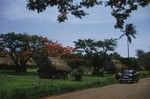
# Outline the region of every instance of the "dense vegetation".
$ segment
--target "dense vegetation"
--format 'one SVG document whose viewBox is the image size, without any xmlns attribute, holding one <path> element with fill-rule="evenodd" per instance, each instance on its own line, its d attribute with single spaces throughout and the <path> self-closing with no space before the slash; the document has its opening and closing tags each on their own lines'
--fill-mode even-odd
<svg viewBox="0 0 150 99">
<path fill-rule="evenodd" d="M 119 53 L 115 52 L 115 48 L 117 47 L 117 39 L 110 39 L 98 40 L 98 41 L 90 39 L 80 39 L 74 42 L 76 47 L 74 48 L 68 46 L 66 47 L 59 43 L 40 36 L 35 35 L 23 34 L 17 34 L 13 32 L 9 33 L 0 35 L 0 58 L 9 59 L 14 63 L 13 66 L 8 66 L 7 70 L 5 70 L 9 62 L 9 60 L 0 65 L 0 79 L 1 79 L 0 84 L 0 97 L 6 99 L 10 99 L 31 98 L 36 98 L 42 96 L 61 93 L 66 92 L 92 87 L 98 86 L 102 86 L 110 84 L 117 82 L 115 78 L 115 73 L 116 73 L 126 68 L 130 68 L 138 70 L 149 70 L 150 65 L 149 64 L 150 57 L 149 56 L 149 52 L 145 52 L 141 50 L 137 50 L 137 54 L 138 58 L 129 57 L 125 58 L 120 56 Z M 66 62 L 69 66 L 69 72 L 65 73 L 65 77 L 59 77 L 60 73 L 64 74 L 65 71 L 61 71 L 57 69 L 55 70 L 52 66 L 52 60 L 48 57 L 58 57 Z M 42 73 L 48 72 L 48 79 L 42 79 L 39 75 L 41 70 Z M 146 71 L 140 71 L 142 77 L 146 77 L 150 76 L 150 72 Z M 28 62 L 32 63 L 32 67 L 27 65 Z M 54 75 L 54 69 L 59 75 Z M 27 69 L 29 68 L 37 68 L 35 69 Z"/>
<path fill-rule="evenodd" d="M 119 53 L 115 52 L 115 48 L 117 47 L 117 43 L 118 39 L 106 39 L 97 41 L 92 39 L 80 39 L 74 42 L 75 46 L 74 48 L 68 46 L 64 46 L 47 38 L 35 35 L 23 34 L 21 33 L 17 34 L 12 32 L 5 34 L 0 34 L 0 71 L 0 98 L 5 99 L 27 99 L 32 98 L 32 99 L 47 95 L 58 94 L 71 91 L 83 89 L 91 87 L 98 87 L 111 84 L 116 83 L 115 74 L 116 73 L 126 68 L 130 68 L 138 70 L 146 70 L 144 71 L 140 71 L 140 77 L 150 77 L 150 72 L 147 71 L 150 70 L 150 52 L 145 52 L 141 50 L 137 50 L 137 54 L 138 58 L 130 57 L 129 54 L 129 45 L 135 36 L 136 32 L 135 27 L 132 23 L 126 24 L 125 21 L 130 16 L 132 12 L 136 10 L 140 7 L 144 7 L 150 4 L 150 0 L 88 0 L 27 0 L 27 8 L 30 10 L 35 11 L 35 10 L 39 13 L 45 11 L 49 7 L 57 7 L 59 13 L 58 16 L 58 21 L 63 22 L 68 19 L 68 14 L 73 15 L 78 18 L 80 18 L 89 14 L 85 12 L 85 8 L 89 8 L 93 7 L 97 5 L 105 5 L 105 7 L 109 7 L 112 9 L 111 14 L 116 20 L 116 23 L 114 27 L 120 29 L 123 33 L 120 37 L 126 36 L 127 40 L 128 58 L 121 57 Z M 62 71 L 54 68 L 50 57 L 58 57 L 64 61 L 69 65 L 69 72 Z M 41 79 L 41 74 L 48 74 L 47 79 Z M 66 77 L 57 77 L 63 74 Z M 33 66 L 27 66 L 29 62 Z M 29 68 L 37 68 L 35 69 L 27 69 Z M 57 75 L 53 75 L 55 71 Z M 62 78 L 64 79 L 57 79 Z"/>
<path fill-rule="evenodd" d="M 58 94 L 62 93 L 67 92 L 84 89 L 92 87 L 99 87 L 115 83 L 117 82 L 114 75 L 111 75 L 105 74 L 104 77 L 100 77 L 89 75 L 85 75 L 83 76 L 83 80 L 79 82 L 74 80 L 71 76 L 70 78 L 64 80 L 62 79 L 38 79 L 40 78 L 36 75 L 37 73 L 35 69 L 28 69 L 26 74 L 17 74 L 10 71 L 0 71 L 0 80 L 1 78 L 0 85 L 0 95 L 1 99 L 32 99 L 37 99 L 37 97 L 45 96 L 49 95 Z M 144 71 L 139 73 L 142 74 L 139 76 L 144 77 L 148 77 L 150 76 L 150 72 L 146 72 Z"/>
<path fill-rule="evenodd" d="M 83 89 L 96 86 L 102 86 L 114 83 L 116 82 L 113 75 L 106 75 L 102 78 L 96 77 L 97 76 L 86 75 L 84 76 L 82 81 L 78 82 L 79 81 L 73 81 L 75 80 L 71 77 L 67 79 L 63 80 L 64 79 L 39 79 L 39 77 L 37 75 L 36 70 L 34 70 L 30 69 L 26 74 L 18 74 L 8 71 L 7 72 L 1 71 L 0 76 L 1 81 L 0 84 L 0 97 L 6 99 L 18 99 L 22 98 L 26 99 L 31 98 L 36 98 L 40 96 L 42 96 L 54 94 L 58 94 L 75 90 Z"/>
<path fill-rule="evenodd" d="M 120 56 L 117 52 L 114 52 L 116 47 L 117 47 L 117 39 L 110 39 L 100 40 L 96 41 L 91 39 L 78 39 L 80 40 L 74 42 L 75 44 L 75 48 L 70 47 L 68 46 L 66 47 L 61 44 L 58 43 L 43 37 L 35 35 L 21 34 L 17 34 L 13 32 L 9 33 L 0 35 L 0 44 L 1 42 L 0 51 L 0 56 L 3 57 L 11 57 L 11 58 L 15 65 L 14 68 L 15 72 L 26 72 L 27 66 L 27 62 L 31 60 L 32 59 L 37 67 L 43 66 L 43 64 L 50 66 L 51 62 L 50 63 L 48 57 L 59 57 L 63 59 L 69 64 L 71 68 L 82 71 L 83 70 L 79 70 L 83 67 L 93 72 L 93 75 L 102 75 L 106 68 L 109 70 L 108 68 L 111 63 L 114 59 L 121 61 L 121 63 L 129 67 L 136 69 L 142 69 L 141 65 L 147 68 L 149 67 L 148 63 L 149 57 L 149 52 L 145 53 L 143 51 L 143 54 L 138 51 L 137 50 L 138 58 L 134 58 L 130 57 L 128 52 L 128 58 L 124 58 Z M 131 37 L 128 35 L 135 37 L 134 34 L 130 34 L 130 33 L 135 32 L 134 27 L 129 25 L 125 31 L 124 30 L 126 36 L 129 41 L 127 42 L 131 42 Z M 4 65 L 6 64 L 1 64 Z"/>
</svg>

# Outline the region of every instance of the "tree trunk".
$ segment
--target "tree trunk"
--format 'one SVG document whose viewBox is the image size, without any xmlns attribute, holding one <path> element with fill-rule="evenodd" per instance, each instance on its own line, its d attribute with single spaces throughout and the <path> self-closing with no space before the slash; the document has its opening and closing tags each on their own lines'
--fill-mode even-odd
<svg viewBox="0 0 150 99">
<path fill-rule="evenodd" d="M 93 75 L 98 75 L 99 73 L 99 69 L 95 66 L 94 65 L 93 71 Z"/>
<path fill-rule="evenodd" d="M 129 59 L 129 40 L 127 40 L 127 47 L 128 57 Z"/>
<path fill-rule="evenodd" d="M 22 73 L 26 73 L 27 71 L 27 66 L 24 64 L 20 65 L 17 65 L 15 68 L 15 72 Z"/>
<path fill-rule="evenodd" d="M 103 76 L 104 72 L 104 69 L 99 67 L 97 67 L 95 66 L 92 74 L 98 76 Z"/>
<path fill-rule="evenodd" d="M 20 66 L 16 68 L 15 71 L 15 72 L 22 73 L 26 73 L 27 71 L 26 66 L 22 66 L 24 67 Z"/>
</svg>

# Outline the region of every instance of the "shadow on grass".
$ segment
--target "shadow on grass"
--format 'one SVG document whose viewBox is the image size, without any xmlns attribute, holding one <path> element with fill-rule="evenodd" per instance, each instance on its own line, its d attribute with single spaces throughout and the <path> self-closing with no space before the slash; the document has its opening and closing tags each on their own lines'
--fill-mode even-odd
<svg viewBox="0 0 150 99">
<path fill-rule="evenodd" d="M 33 76 L 38 75 L 38 72 L 34 71 L 28 71 L 25 73 L 18 73 L 13 71 L 15 70 L 0 70 L 0 74 L 6 75 L 4 74 L 9 75 L 16 75 L 20 76 L 18 75 L 23 76 Z"/>
</svg>

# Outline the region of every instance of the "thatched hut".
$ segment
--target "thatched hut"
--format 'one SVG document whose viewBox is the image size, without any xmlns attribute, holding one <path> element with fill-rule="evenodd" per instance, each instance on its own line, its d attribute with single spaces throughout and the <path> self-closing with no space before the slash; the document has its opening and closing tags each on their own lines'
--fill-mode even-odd
<svg viewBox="0 0 150 99">
<path fill-rule="evenodd" d="M 42 65 L 42 66 L 39 67 L 39 77 L 42 78 L 66 78 L 68 73 L 69 73 L 70 69 L 69 65 L 61 58 L 57 57 L 50 57 L 48 58 L 49 62 L 48 63 L 44 62 Z"/>
<path fill-rule="evenodd" d="M 14 70 L 15 68 L 15 64 L 12 59 L 9 55 L 4 56 L 6 57 L 0 57 L 0 70 Z M 36 64 L 32 58 L 26 63 L 26 64 L 27 67 L 32 68 L 30 67 L 35 67 L 36 65 Z"/>
<path fill-rule="evenodd" d="M 26 65 L 27 67 L 28 68 L 36 68 L 37 66 L 36 62 L 31 58 L 27 61 Z"/>
<path fill-rule="evenodd" d="M 0 70 L 10 70 L 14 69 L 15 64 L 12 60 L 11 58 L 7 57 L 0 57 Z"/>
</svg>

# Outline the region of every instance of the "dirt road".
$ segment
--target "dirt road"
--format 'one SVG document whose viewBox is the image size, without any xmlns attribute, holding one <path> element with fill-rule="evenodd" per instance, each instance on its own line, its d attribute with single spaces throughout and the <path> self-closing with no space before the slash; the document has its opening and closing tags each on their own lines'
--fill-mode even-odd
<svg viewBox="0 0 150 99">
<path fill-rule="evenodd" d="M 114 84 L 112 85 L 99 88 L 94 88 L 81 91 L 74 92 L 70 93 L 62 94 L 62 95 L 46 97 L 45 99 L 150 99 L 150 78 L 144 78 L 139 81 L 139 83 L 129 84 Z"/>
</svg>

